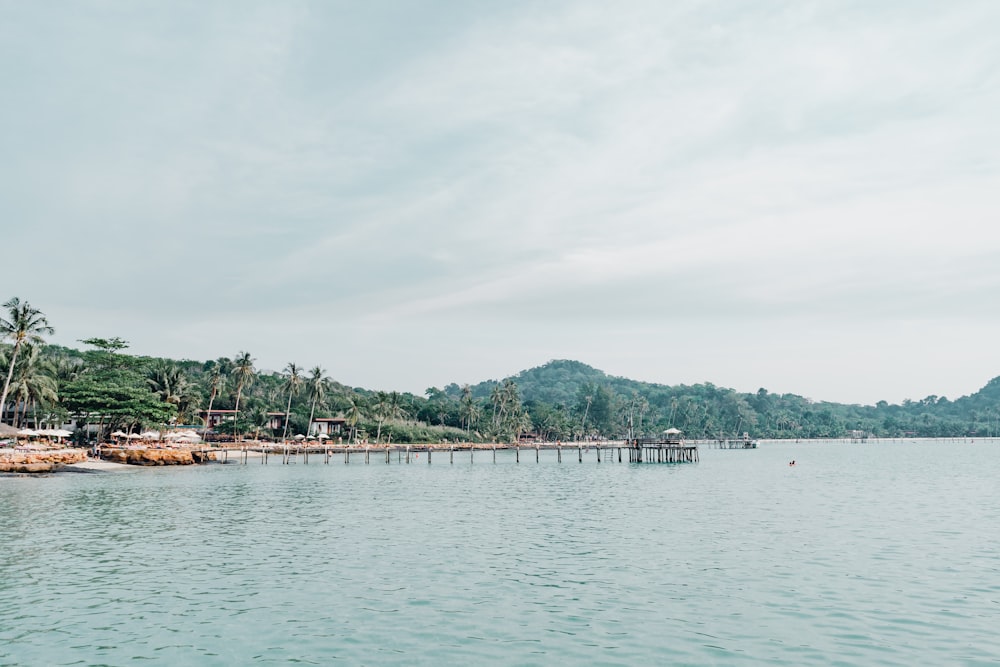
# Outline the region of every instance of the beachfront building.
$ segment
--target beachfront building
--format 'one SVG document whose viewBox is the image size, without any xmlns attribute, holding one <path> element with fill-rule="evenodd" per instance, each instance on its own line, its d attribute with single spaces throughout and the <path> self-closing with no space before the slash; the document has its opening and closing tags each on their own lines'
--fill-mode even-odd
<svg viewBox="0 0 1000 667">
<path fill-rule="evenodd" d="M 224 410 L 214 409 L 210 411 L 203 410 L 198 413 L 203 425 L 207 416 L 207 428 L 212 429 L 224 422 L 231 422 L 236 419 L 236 410 Z"/>
<path fill-rule="evenodd" d="M 279 432 L 284 429 L 285 419 L 285 412 L 268 412 L 268 427 L 274 432 Z"/>
<path fill-rule="evenodd" d="M 13 427 L 33 429 L 44 428 L 74 431 L 78 428 L 82 428 L 84 424 L 83 420 L 71 417 L 66 421 L 56 421 L 56 415 L 38 409 L 32 405 L 10 397 L 0 417 L 0 422 Z M 95 425 L 91 430 L 97 430 Z"/>
<path fill-rule="evenodd" d="M 314 418 L 311 425 L 310 434 L 315 436 L 326 435 L 331 437 L 338 436 L 344 433 L 347 420 L 344 418 Z"/>
</svg>

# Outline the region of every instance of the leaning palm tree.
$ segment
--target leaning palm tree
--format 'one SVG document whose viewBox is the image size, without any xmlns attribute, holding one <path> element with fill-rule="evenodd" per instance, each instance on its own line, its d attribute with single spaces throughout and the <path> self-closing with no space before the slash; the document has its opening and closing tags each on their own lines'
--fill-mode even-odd
<svg viewBox="0 0 1000 667">
<path fill-rule="evenodd" d="M 48 324 L 47 318 L 39 310 L 32 308 L 27 301 L 22 303 L 18 298 L 14 297 L 2 305 L 8 311 L 8 318 L 0 317 L 0 339 L 10 339 L 14 341 L 14 346 L 8 364 L 8 371 L 2 394 L 0 394 L 0 422 L 2 422 L 6 400 L 18 355 L 23 345 L 27 344 L 38 345 L 44 344 L 42 334 L 53 335 L 55 330 Z"/>
<path fill-rule="evenodd" d="M 237 389 L 234 420 L 234 433 L 238 442 L 239 438 L 238 423 L 239 419 L 239 407 L 243 389 L 251 385 L 256 377 L 256 371 L 254 367 L 254 361 L 249 352 L 241 351 L 233 360 L 232 374 L 236 381 L 237 385 Z"/>
<path fill-rule="evenodd" d="M 307 381 L 307 386 L 311 407 L 307 434 L 312 435 L 312 428 L 316 405 L 324 400 L 329 384 L 329 378 L 325 377 L 325 370 L 321 367 L 317 366 L 310 370 L 310 375 Z"/>
<path fill-rule="evenodd" d="M 288 397 L 285 414 L 282 441 L 287 440 L 290 412 L 290 407 L 293 396 L 297 393 L 303 382 L 303 378 L 301 372 L 302 369 L 293 362 L 288 364 L 285 370 L 286 375 L 285 380 L 282 385 L 283 390 L 287 392 Z"/>
</svg>

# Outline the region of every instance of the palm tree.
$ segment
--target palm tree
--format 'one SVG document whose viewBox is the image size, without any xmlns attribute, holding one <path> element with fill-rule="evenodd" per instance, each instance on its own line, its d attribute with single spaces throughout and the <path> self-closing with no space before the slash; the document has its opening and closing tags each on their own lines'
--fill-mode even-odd
<svg viewBox="0 0 1000 667">
<path fill-rule="evenodd" d="M 254 361 L 249 352 L 242 351 L 234 358 L 231 372 L 237 383 L 237 391 L 235 407 L 234 424 L 234 435 L 239 442 L 238 419 L 239 421 L 239 407 L 243 389 L 251 385 L 256 377 L 256 371 L 254 367 Z"/>
<path fill-rule="evenodd" d="M 259 441 L 259 436 L 261 429 L 267 427 L 270 423 L 270 416 L 265 406 L 254 406 L 249 412 L 249 422 L 254 428 L 254 439 Z"/>
<path fill-rule="evenodd" d="M 54 330 L 48 323 L 47 319 L 39 310 L 32 308 L 27 301 L 22 302 L 15 296 L 2 306 L 7 309 L 9 320 L 0 316 L 0 339 L 13 339 L 14 345 L 8 365 L 8 371 L 2 394 L 0 394 L 0 422 L 2 422 L 6 400 L 18 355 L 22 346 L 26 344 L 37 345 L 44 344 L 43 334 L 52 335 Z"/>
<path fill-rule="evenodd" d="M 205 431 L 207 434 L 211 417 L 211 413 L 215 398 L 225 388 L 226 377 L 230 372 L 231 361 L 226 358 L 221 358 L 215 362 L 210 362 L 209 376 L 210 398 L 205 419 Z"/>
<path fill-rule="evenodd" d="M 54 376 L 55 370 L 53 365 L 39 356 L 39 348 L 33 346 L 26 346 L 27 353 L 23 357 L 16 370 L 10 386 L 10 395 L 15 397 L 22 406 L 20 422 L 27 425 L 27 416 L 29 405 L 34 409 L 39 405 L 52 405 L 58 401 L 56 390 L 57 386 Z M 38 425 L 37 412 L 34 425 Z M 15 425 L 19 421 L 15 413 Z"/>
<path fill-rule="evenodd" d="M 506 379 L 502 389 L 503 402 L 505 417 L 503 421 L 504 430 L 513 443 L 519 439 L 524 420 L 528 416 L 523 411 L 518 389 L 516 383 L 510 379 Z M 526 430 L 530 429 L 530 418 L 523 429 Z"/>
<path fill-rule="evenodd" d="M 468 437 L 471 430 L 471 425 L 479 416 L 479 410 L 473 397 L 471 387 L 466 383 L 462 388 L 462 396 L 460 402 L 460 413 L 465 423 L 466 432 Z"/>
<path fill-rule="evenodd" d="M 344 400 L 346 403 L 346 407 L 344 413 L 347 423 L 351 428 L 351 434 L 349 440 L 353 440 L 356 436 L 357 430 L 357 426 L 363 415 L 363 399 L 352 391 L 344 396 Z"/>
<path fill-rule="evenodd" d="M 165 402 L 176 406 L 180 404 L 187 390 L 188 382 L 183 370 L 177 365 L 165 360 L 159 360 L 151 368 L 146 379 L 147 386 Z"/>
<path fill-rule="evenodd" d="M 389 408 L 388 417 L 392 420 L 402 420 L 408 418 L 408 412 L 403 406 L 403 397 L 398 391 L 394 391 L 389 394 Z"/>
<path fill-rule="evenodd" d="M 324 400 L 328 388 L 329 378 L 325 377 L 325 370 L 321 367 L 317 366 L 311 369 L 307 384 L 309 397 L 311 402 L 311 407 L 307 435 L 312 435 L 312 428 L 316 405 Z"/>
<path fill-rule="evenodd" d="M 490 398 L 490 403 L 493 409 L 491 422 L 492 430 L 495 434 L 499 429 L 499 421 L 503 414 L 504 402 L 504 396 L 500 385 L 498 382 L 491 391 Z"/>
<path fill-rule="evenodd" d="M 522 407 L 516 382 L 508 378 L 501 384 L 495 385 L 490 396 L 490 402 L 493 408 L 492 433 L 495 438 L 504 435 L 509 436 L 517 431 L 519 421 L 521 417 Z"/>
<path fill-rule="evenodd" d="M 391 400 L 388 393 L 380 391 L 375 394 L 374 402 L 372 408 L 377 421 L 377 425 L 376 444 L 380 441 L 381 432 L 383 423 L 387 418 L 390 411 L 390 404 Z"/>
<path fill-rule="evenodd" d="M 197 399 L 192 393 L 192 387 L 181 367 L 167 360 L 158 360 L 149 371 L 146 380 L 147 385 L 163 402 L 173 405 L 177 410 L 177 418 L 181 420 L 180 423 L 185 423 L 182 416 L 186 416 Z"/>
<path fill-rule="evenodd" d="M 288 364 L 285 370 L 286 376 L 284 383 L 282 385 L 283 390 L 287 391 L 288 395 L 284 420 L 284 425 L 282 437 L 282 441 L 286 440 L 288 431 L 290 411 L 290 407 L 293 395 L 297 393 L 303 381 L 300 368 L 293 362 Z"/>
<path fill-rule="evenodd" d="M 87 371 L 87 367 L 82 359 L 70 357 L 58 357 L 55 362 L 55 378 L 60 385 L 77 380 L 83 373 Z"/>
<path fill-rule="evenodd" d="M 643 417 L 650 408 L 649 402 L 644 396 L 639 398 L 638 404 L 639 424 L 639 430 L 641 434 L 643 427 Z"/>
</svg>

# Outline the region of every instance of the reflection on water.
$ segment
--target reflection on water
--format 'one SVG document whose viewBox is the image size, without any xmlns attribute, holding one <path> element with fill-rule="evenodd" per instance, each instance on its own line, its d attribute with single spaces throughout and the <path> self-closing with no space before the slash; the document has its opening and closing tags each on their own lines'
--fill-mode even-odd
<svg viewBox="0 0 1000 667">
<path fill-rule="evenodd" d="M 427 464 L 236 465 L 144 470 L 130 474 L 0 479 L 0 664 L 227 664 L 303 662 L 307 664 L 678 664 L 897 665 L 987 664 L 1000 660 L 1000 645 L 992 627 L 1000 616 L 1000 500 L 996 494 L 1000 447 L 949 443 L 909 445 L 765 445 L 754 451 L 703 450 L 699 465 L 635 465 L 594 461 L 556 463 L 554 451 L 515 465 L 512 454 L 470 462 L 464 457 Z"/>
</svg>

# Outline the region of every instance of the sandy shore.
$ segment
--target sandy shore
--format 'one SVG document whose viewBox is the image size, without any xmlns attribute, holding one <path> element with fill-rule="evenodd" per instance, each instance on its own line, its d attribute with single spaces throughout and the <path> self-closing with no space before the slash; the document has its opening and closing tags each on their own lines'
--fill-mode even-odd
<svg viewBox="0 0 1000 667">
<path fill-rule="evenodd" d="M 117 463 L 93 459 L 89 459 L 86 461 L 65 465 L 60 469 L 64 471 L 81 472 L 116 472 L 135 471 L 139 467 L 126 464 Z"/>
</svg>

